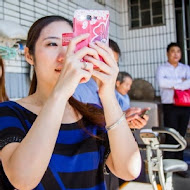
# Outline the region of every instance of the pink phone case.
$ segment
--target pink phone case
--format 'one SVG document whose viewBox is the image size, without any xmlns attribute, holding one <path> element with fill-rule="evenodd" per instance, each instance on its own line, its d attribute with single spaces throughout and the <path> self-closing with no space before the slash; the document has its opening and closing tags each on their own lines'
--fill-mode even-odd
<svg viewBox="0 0 190 190">
<path fill-rule="evenodd" d="M 80 49 L 85 46 L 89 46 L 87 45 L 91 42 L 100 41 L 105 43 L 108 44 L 109 40 L 109 11 L 105 10 L 76 10 L 74 13 L 73 28 L 74 26 L 74 36 L 78 36 L 78 35 L 86 33 L 90 33 L 90 37 L 88 39 L 81 42 L 77 44 L 76 51 Z"/>
<path fill-rule="evenodd" d="M 62 45 L 67 47 L 69 43 L 72 38 L 79 35 L 83 34 L 88 33 L 90 34 L 89 38 L 77 44 L 75 51 L 77 51 L 84 47 L 89 45 L 89 43 L 97 41 L 99 41 L 103 42 L 107 44 L 109 43 L 109 11 L 105 10 L 77 10 L 74 12 L 73 25 L 73 33 L 66 33 L 62 34 Z M 100 55 L 100 60 L 104 61 L 102 57 Z M 98 68 L 95 65 L 94 68 Z"/>
</svg>

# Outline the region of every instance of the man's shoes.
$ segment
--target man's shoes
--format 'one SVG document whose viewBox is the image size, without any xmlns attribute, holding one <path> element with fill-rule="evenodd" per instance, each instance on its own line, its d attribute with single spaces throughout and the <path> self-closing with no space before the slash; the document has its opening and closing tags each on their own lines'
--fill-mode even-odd
<svg viewBox="0 0 190 190">
<path fill-rule="evenodd" d="M 176 172 L 176 174 L 184 178 L 189 178 L 190 177 L 190 173 L 187 172 L 189 171 L 179 171 L 181 172 Z"/>
</svg>

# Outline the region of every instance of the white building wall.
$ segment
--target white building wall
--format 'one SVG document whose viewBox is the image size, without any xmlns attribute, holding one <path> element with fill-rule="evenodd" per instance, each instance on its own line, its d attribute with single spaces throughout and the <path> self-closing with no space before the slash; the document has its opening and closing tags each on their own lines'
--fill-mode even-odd
<svg viewBox="0 0 190 190">
<path fill-rule="evenodd" d="M 165 25 L 162 26 L 150 27 L 139 29 L 130 29 L 129 24 L 129 18 L 128 3 L 126 3 L 126 0 L 123 0 L 122 3 L 123 10 L 121 11 L 120 18 L 120 25 L 117 26 L 117 33 L 122 35 L 117 35 L 117 41 L 118 41 L 122 51 L 122 58 L 120 66 L 120 70 L 129 72 L 134 78 L 142 78 L 150 82 L 156 90 L 158 96 L 159 93 L 157 84 L 155 80 L 155 72 L 158 66 L 166 62 L 167 61 L 166 50 L 167 45 L 171 42 L 176 41 L 175 16 L 175 12 L 173 0 L 166 0 L 164 5 L 165 9 Z"/>
</svg>

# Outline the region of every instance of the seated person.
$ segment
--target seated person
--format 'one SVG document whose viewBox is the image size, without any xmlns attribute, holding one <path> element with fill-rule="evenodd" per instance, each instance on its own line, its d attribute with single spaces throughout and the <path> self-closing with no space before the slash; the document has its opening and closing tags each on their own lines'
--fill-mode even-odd
<svg viewBox="0 0 190 190">
<path fill-rule="evenodd" d="M 130 107 L 130 99 L 128 95 L 128 93 L 131 87 L 133 81 L 131 75 L 129 73 L 125 72 L 119 72 L 116 82 L 116 96 L 119 102 L 120 106 L 125 108 L 125 110 L 129 109 Z"/>
</svg>

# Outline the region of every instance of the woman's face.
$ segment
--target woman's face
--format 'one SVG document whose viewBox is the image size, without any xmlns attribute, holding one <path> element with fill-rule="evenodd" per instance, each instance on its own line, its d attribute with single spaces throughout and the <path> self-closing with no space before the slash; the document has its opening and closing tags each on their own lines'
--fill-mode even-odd
<svg viewBox="0 0 190 190">
<path fill-rule="evenodd" d="M 63 46 L 62 45 L 62 34 L 65 33 L 72 33 L 73 31 L 71 26 L 67 23 L 63 21 L 55 21 L 46 26 L 41 32 L 41 33 L 36 43 L 34 57 L 34 64 L 38 82 L 38 85 L 43 85 L 47 86 L 52 87 L 54 86 L 60 74 L 61 70 L 63 66 L 63 62 L 66 53 L 67 47 Z"/>
<path fill-rule="evenodd" d="M 129 77 L 125 77 L 123 82 L 121 83 L 120 81 L 116 81 L 116 89 L 120 94 L 125 95 L 128 93 L 131 87 L 132 83 L 132 79 Z"/>
<path fill-rule="evenodd" d="M 2 66 L 0 66 L 0 79 L 2 76 Z"/>
</svg>

